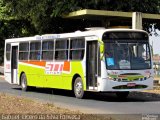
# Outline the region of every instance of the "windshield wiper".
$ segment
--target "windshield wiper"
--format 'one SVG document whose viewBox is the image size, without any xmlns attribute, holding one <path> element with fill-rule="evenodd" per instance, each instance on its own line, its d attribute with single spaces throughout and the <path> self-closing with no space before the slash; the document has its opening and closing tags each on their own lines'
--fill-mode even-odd
<svg viewBox="0 0 160 120">
<path fill-rule="evenodd" d="M 119 41 L 115 41 L 115 43 L 119 46 L 121 45 L 117 42 Z"/>
</svg>

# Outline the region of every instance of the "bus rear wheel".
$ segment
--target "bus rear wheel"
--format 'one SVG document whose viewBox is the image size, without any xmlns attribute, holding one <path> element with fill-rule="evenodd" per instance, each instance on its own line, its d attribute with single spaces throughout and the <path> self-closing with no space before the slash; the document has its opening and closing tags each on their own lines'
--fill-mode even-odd
<svg viewBox="0 0 160 120">
<path fill-rule="evenodd" d="M 27 78 L 24 72 L 21 76 L 21 87 L 23 91 L 27 91 L 28 89 L 27 82 Z"/>
<path fill-rule="evenodd" d="M 128 97 L 129 93 L 129 91 L 125 91 L 127 92 L 116 92 L 117 97 L 121 99 L 124 99 Z"/>
<path fill-rule="evenodd" d="M 79 77 L 78 76 L 75 80 L 74 85 L 74 94 L 76 98 L 81 99 L 84 97 L 84 91 L 83 87 L 84 89 L 82 79 Z"/>
</svg>

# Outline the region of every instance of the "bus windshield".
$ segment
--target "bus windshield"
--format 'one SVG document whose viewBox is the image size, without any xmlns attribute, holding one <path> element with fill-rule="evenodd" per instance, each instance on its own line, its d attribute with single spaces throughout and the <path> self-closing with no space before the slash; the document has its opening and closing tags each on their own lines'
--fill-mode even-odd
<svg viewBox="0 0 160 120">
<path fill-rule="evenodd" d="M 104 33 L 102 40 L 103 39 L 105 47 L 105 58 L 106 68 L 112 70 L 123 70 L 128 69 L 132 70 L 149 69 L 151 68 L 151 60 L 150 49 L 149 45 L 148 36 L 146 33 L 140 32 L 105 32 L 107 33 Z"/>
</svg>

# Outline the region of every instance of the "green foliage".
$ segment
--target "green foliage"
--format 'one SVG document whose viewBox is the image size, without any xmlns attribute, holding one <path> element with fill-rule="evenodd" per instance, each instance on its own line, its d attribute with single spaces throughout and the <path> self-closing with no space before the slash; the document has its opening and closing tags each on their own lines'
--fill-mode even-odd
<svg viewBox="0 0 160 120">
<path fill-rule="evenodd" d="M 55 3 L 53 11 L 52 16 L 61 16 L 64 14 L 66 14 L 72 11 L 83 9 L 89 9 L 106 10 L 116 11 L 133 12 L 139 12 L 155 14 L 159 14 L 160 12 L 160 0 L 143 0 L 143 3 L 142 0 L 55 0 Z M 143 26 L 144 30 L 148 31 L 149 32 L 155 31 L 155 29 L 159 29 L 160 31 L 160 22 L 156 21 L 143 21 Z M 151 28 L 153 28 L 151 24 L 154 24 L 154 29 Z M 155 34 L 156 35 L 157 35 L 156 31 Z"/>
<path fill-rule="evenodd" d="M 128 11 L 132 12 L 135 11 L 147 13 L 155 13 L 159 14 L 160 12 L 160 0 L 105 0 L 0 0 L 0 48 L 4 48 L 4 39 L 9 38 L 16 37 L 29 36 L 37 34 L 55 33 L 68 32 L 77 30 L 81 30 L 86 27 L 94 26 L 98 26 L 102 25 L 99 22 L 95 21 L 90 21 L 85 19 L 79 20 L 73 20 L 63 19 L 61 16 L 68 13 L 72 11 L 84 9 L 110 10 L 115 11 Z M 148 31 L 152 28 L 151 24 L 155 24 L 155 28 L 160 29 L 160 22 L 158 21 L 148 21 L 143 24 L 144 29 Z M 0 55 L 3 51 L 3 49 L 0 49 Z"/>
<path fill-rule="evenodd" d="M 61 18 L 62 15 L 68 13 L 72 11 L 83 9 L 95 9 L 102 10 L 123 11 L 137 11 L 147 13 L 159 13 L 160 9 L 159 7 L 160 5 L 160 0 L 143 0 L 143 3 L 142 0 L 0 0 L 0 13 L 1 11 L 0 17 L 1 19 L 10 20 L 24 20 L 29 22 L 32 27 L 32 29 L 38 33 L 36 34 L 50 33 L 60 31 L 63 29 L 65 29 L 65 20 Z M 149 27 L 149 24 L 145 23 L 144 26 L 145 28 Z M 156 28 L 160 28 L 159 24 L 156 23 Z M 64 24 L 64 26 L 61 27 L 61 23 L 62 24 Z M 57 25 L 60 25 L 60 27 L 57 27 Z"/>
<path fill-rule="evenodd" d="M 104 10 L 121 11 L 127 11 L 125 12 L 131 11 L 135 11 L 147 13 L 159 13 L 160 0 L 127 0 L 55 0 L 54 3 L 55 3 L 54 6 L 53 14 L 54 16 L 61 15 L 65 13 L 66 13 L 77 10 L 84 9 L 91 9 Z"/>
</svg>

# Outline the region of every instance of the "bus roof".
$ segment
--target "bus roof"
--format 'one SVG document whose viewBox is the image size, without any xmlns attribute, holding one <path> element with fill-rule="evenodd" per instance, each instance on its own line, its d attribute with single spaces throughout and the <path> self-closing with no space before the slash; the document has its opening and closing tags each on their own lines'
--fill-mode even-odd
<svg viewBox="0 0 160 120">
<path fill-rule="evenodd" d="M 14 42 L 29 41 L 43 40 L 47 39 L 45 40 L 54 39 L 68 38 L 79 37 L 96 36 L 101 38 L 102 34 L 105 32 L 124 31 L 128 31 L 139 32 L 143 32 L 148 33 L 142 30 L 132 29 L 117 28 L 113 29 L 113 28 L 111 29 L 99 29 L 97 30 L 95 29 L 87 31 L 77 31 L 69 33 L 55 34 L 51 34 L 37 35 L 30 37 L 26 37 L 16 38 L 6 39 L 6 42 Z"/>
</svg>

